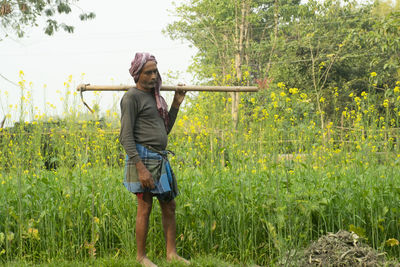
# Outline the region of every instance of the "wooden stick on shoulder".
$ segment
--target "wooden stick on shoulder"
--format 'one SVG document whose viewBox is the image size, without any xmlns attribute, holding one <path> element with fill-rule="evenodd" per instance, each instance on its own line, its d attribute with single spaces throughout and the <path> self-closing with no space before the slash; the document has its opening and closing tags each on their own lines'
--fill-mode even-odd
<svg viewBox="0 0 400 267">
<path fill-rule="evenodd" d="M 204 86 L 182 85 L 171 86 L 169 85 L 164 85 L 159 89 L 162 91 L 175 91 L 180 89 L 187 91 L 198 91 L 219 92 L 256 92 L 260 89 L 255 86 Z M 135 85 L 123 85 L 115 86 L 103 85 L 99 85 L 81 84 L 76 88 L 80 93 L 81 99 L 83 103 L 92 113 L 94 112 L 83 99 L 83 92 L 86 91 L 126 91 L 130 89 L 135 87 Z"/>
<path fill-rule="evenodd" d="M 187 91 L 198 91 L 221 92 L 256 92 L 260 89 L 255 86 L 205 86 L 183 85 L 173 85 L 175 86 L 167 85 L 163 85 L 160 90 L 163 91 L 175 91 L 179 89 Z M 82 84 L 77 87 L 77 91 L 83 92 L 86 91 L 126 91 L 132 88 L 136 85 L 122 85 L 116 86 L 102 85 L 98 85 Z"/>
</svg>

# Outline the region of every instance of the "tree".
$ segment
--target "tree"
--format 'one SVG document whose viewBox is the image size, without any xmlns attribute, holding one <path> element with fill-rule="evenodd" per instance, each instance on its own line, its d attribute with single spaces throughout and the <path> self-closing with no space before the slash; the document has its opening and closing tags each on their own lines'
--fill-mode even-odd
<svg viewBox="0 0 400 267">
<path fill-rule="evenodd" d="M 6 37 L 9 35 L 6 31 L 10 30 L 15 33 L 20 37 L 24 36 L 27 27 L 39 27 L 38 20 L 42 17 L 46 19 L 44 32 L 48 35 L 51 35 L 55 32 L 61 29 L 67 32 L 72 33 L 75 27 L 56 20 L 55 15 L 60 14 L 68 14 L 72 12 L 72 8 L 78 0 L 77 1 L 65 0 L 0 0 L 0 14 L 1 22 L 0 26 L 4 31 L 3 36 L 0 35 L 0 39 Z M 78 16 L 82 20 L 94 19 L 95 15 L 93 12 L 83 12 Z"/>
<path fill-rule="evenodd" d="M 316 1 L 310 1 L 305 5 L 308 9 L 300 18 L 289 25 L 284 33 L 287 42 L 281 46 L 277 55 L 285 56 L 288 60 L 274 66 L 273 71 L 274 77 L 282 81 L 286 81 L 289 86 L 295 86 L 312 93 L 318 106 L 322 96 L 325 100 L 324 111 L 329 120 L 340 114 L 351 99 L 347 96 L 352 93 L 359 96 L 365 91 L 376 93 L 383 93 L 385 88 L 392 88 L 399 77 L 397 71 L 399 67 L 399 17 L 398 12 L 382 17 L 375 15 L 371 5 L 360 5 L 355 1 L 349 1 L 345 3 L 338 1 L 326 1 L 322 4 Z M 379 72 L 379 80 L 374 88 L 370 88 L 370 72 Z M 339 90 L 339 96 L 335 96 L 335 90 Z"/>
<path fill-rule="evenodd" d="M 396 81 L 400 80 L 400 38 L 400 14 L 397 10 L 400 0 L 390 11 L 387 5 L 363 4 L 356 0 L 341 1 L 337 0 L 318 1 L 310 0 L 305 3 L 299 0 L 193 0 L 176 8 L 176 14 L 181 20 L 167 26 L 166 31 L 172 39 L 180 38 L 188 41 L 199 50 L 191 69 L 202 80 L 222 84 L 234 84 L 261 81 L 285 82 L 287 89 L 297 88 L 312 98 L 319 114 L 321 127 L 325 128 L 325 122 L 340 119 L 343 109 L 353 101 L 349 95 L 361 96 L 366 91 L 379 97 L 395 86 Z M 232 115 L 235 122 L 235 103 L 239 100 L 232 96 Z M 380 72 L 371 85 L 370 74 L 375 72 Z M 265 100 L 260 92 L 259 105 L 266 105 Z M 246 96 L 242 96 L 244 104 L 248 103 Z M 377 7 L 386 7 L 382 13 Z"/>
<path fill-rule="evenodd" d="M 208 80 L 212 77 L 212 81 L 221 84 L 246 84 L 248 76 L 243 73 L 249 73 L 250 52 L 254 45 L 250 34 L 258 29 L 252 29 L 259 26 L 261 19 L 259 16 L 266 7 L 265 1 L 245 0 L 240 1 L 238 0 L 192 0 L 189 4 L 184 4 L 176 8 L 176 14 L 181 20 L 168 25 L 165 32 L 173 39 L 186 39 L 199 49 L 193 68 L 200 79 Z M 237 126 L 238 118 L 238 109 L 240 100 L 238 93 L 232 93 L 231 99 L 232 108 L 231 106 L 233 123 Z"/>
</svg>

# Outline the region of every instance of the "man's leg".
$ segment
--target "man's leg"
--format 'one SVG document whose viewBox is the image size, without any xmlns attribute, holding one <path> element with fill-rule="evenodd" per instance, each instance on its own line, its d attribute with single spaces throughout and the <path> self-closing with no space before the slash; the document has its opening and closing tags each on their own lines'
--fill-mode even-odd
<svg viewBox="0 0 400 267">
<path fill-rule="evenodd" d="M 175 200 L 168 201 L 170 202 L 159 201 L 161 207 L 162 213 L 162 221 L 166 243 L 167 260 L 176 260 L 184 262 L 189 264 L 189 261 L 177 255 L 176 248 L 176 223 L 175 214 L 176 204 Z"/>
<path fill-rule="evenodd" d="M 137 209 L 136 224 L 136 232 L 137 254 L 137 260 L 141 263 L 146 266 L 156 266 L 147 258 L 146 253 L 146 242 L 148 230 L 149 222 L 149 217 L 151 212 L 152 206 L 152 194 L 148 192 L 136 196 L 138 203 Z"/>
</svg>

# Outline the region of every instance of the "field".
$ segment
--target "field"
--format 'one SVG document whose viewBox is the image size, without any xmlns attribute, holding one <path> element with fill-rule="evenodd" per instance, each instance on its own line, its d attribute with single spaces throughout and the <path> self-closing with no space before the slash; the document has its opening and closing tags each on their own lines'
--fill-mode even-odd
<svg viewBox="0 0 400 267">
<path fill-rule="evenodd" d="M 326 104 L 323 99 L 315 100 L 296 88 L 287 88 L 284 83 L 277 83 L 269 89 L 255 94 L 242 94 L 238 125 L 233 126 L 229 107 L 231 100 L 229 93 L 208 93 L 188 96 L 170 136 L 168 148 L 176 153 L 170 159 L 177 176 L 181 194 L 177 199 L 177 251 L 185 257 L 193 259 L 194 266 L 249 265 L 253 264 L 274 266 L 293 261 L 303 248 L 322 235 L 342 229 L 355 232 L 367 244 L 381 252 L 386 252 L 389 259 L 399 258 L 400 204 L 399 95 L 399 87 L 391 88 L 391 94 L 381 99 L 367 92 L 349 96 L 351 101 L 346 110 L 334 110 L 336 120 L 330 120 L 317 111 L 317 101 L 322 106 Z M 122 185 L 124 160 L 124 153 L 118 141 L 119 129 L 119 115 L 112 111 L 88 115 L 71 103 L 79 103 L 67 87 L 65 93 L 65 112 L 62 120 L 35 113 L 34 105 L 26 99 L 21 101 L 21 119 L 27 110 L 28 116 L 12 127 L 0 129 L 0 261 L 7 264 L 51 263 L 61 266 L 70 262 L 100 266 L 126 266 L 134 264 L 135 246 L 134 230 L 136 209 L 135 199 Z M 148 255 L 161 265 L 165 254 L 159 205 L 154 205 L 148 240 Z M 22 91 L 26 94 L 28 90 L 21 84 Z"/>
</svg>

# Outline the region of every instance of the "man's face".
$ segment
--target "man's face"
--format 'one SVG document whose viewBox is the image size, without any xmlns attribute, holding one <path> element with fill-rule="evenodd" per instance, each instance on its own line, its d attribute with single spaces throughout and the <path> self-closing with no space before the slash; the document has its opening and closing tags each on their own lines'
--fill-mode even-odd
<svg viewBox="0 0 400 267">
<path fill-rule="evenodd" d="M 158 72 L 157 65 L 154 61 L 148 61 L 144 66 L 139 76 L 138 85 L 139 89 L 151 90 L 155 87 L 157 80 L 157 76 Z"/>
</svg>

